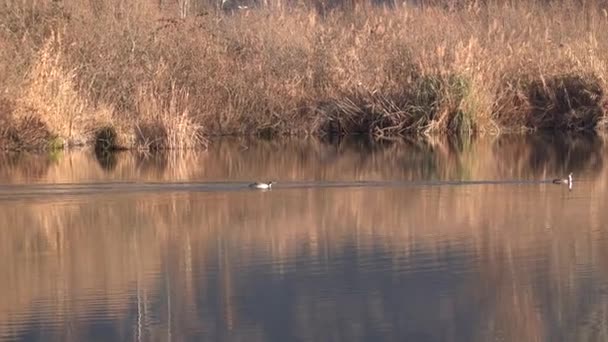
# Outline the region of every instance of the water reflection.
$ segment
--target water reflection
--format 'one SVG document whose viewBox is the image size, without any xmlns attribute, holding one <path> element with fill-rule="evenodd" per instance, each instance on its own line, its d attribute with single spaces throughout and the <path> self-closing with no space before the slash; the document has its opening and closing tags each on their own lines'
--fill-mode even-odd
<svg viewBox="0 0 608 342">
<path fill-rule="evenodd" d="M 578 173 L 582 171 L 595 174 L 602 172 L 604 167 L 603 162 L 605 151 L 603 140 L 598 136 L 594 134 L 567 135 L 563 134 L 540 134 L 523 137 L 525 143 L 521 143 L 522 137 L 506 136 L 499 138 L 495 144 L 496 153 L 506 153 L 510 155 L 519 155 L 521 160 L 521 173 L 532 173 L 539 176 L 552 172 L 563 176 L 571 172 Z"/>
<path fill-rule="evenodd" d="M 98 162 L 100 167 L 104 170 L 108 172 L 114 171 L 117 165 L 118 157 L 121 152 L 119 151 L 115 151 L 99 149 L 94 149 L 95 157 Z"/>
<path fill-rule="evenodd" d="M 598 341 L 607 339 L 608 278 L 606 214 L 607 174 L 602 161 L 606 154 L 601 139 L 574 138 L 558 144 L 544 138 L 506 138 L 462 144 L 443 140 L 374 146 L 364 143 L 319 144 L 313 141 L 253 141 L 223 142 L 204 153 L 145 155 L 129 153 L 117 154 L 114 168 L 103 168 L 92 153 L 69 153 L 56 160 L 30 155 L 0 165 L 2 183 L 51 182 L 104 182 L 120 180 L 171 181 L 213 181 L 265 179 L 334 181 L 338 180 L 531 179 L 562 174 L 571 169 L 579 180 L 571 193 L 562 187 L 544 183 L 478 185 L 455 187 L 277 189 L 273 191 L 117 193 L 0 203 L 0 274 L 6 275 L 0 286 L 0 340 L 54 341 L 117 340 L 311 341 L 315 340 L 388 341 Z"/>
<path fill-rule="evenodd" d="M 305 180 L 468 180 L 539 179 L 565 176 L 572 170 L 577 178 L 597 175 L 602 172 L 605 150 L 602 137 L 594 136 L 506 136 L 474 142 L 435 139 L 377 144 L 363 139 L 341 141 L 333 145 L 307 140 L 270 141 L 262 140 L 227 141 L 214 143 L 214 148 L 206 152 L 160 153 L 103 153 L 83 151 L 69 153 L 62 157 L 28 154 L 0 155 L 0 182 L 7 183 L 40 182 L 59 182 L 64 183 L 89 181 L 125 180 L 148 181 L 219 181 L 271 179 L 300 181 Z"/>
</svg>

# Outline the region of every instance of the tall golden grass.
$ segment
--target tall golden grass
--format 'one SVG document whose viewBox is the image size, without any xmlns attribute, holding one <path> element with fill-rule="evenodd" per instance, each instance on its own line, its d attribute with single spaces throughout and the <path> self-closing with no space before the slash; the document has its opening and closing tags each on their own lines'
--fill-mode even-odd
<svg viewBox="0 0 608 342">
<path fill-rule="evenodd" d="M 0 5 L 0 85 L 0 102 L 12 105 L 0 107 L 7 128 L 0 131 L 4 147 L 23 148 L 34 146 L 89 144 L 96 143 L 104 148 L 135 147 L 150 149 L 183 148 L 205 145 L 207 136 L 218 135 L 369 134 L 381 138 L 427 133 L 467 135 L 477 132 L 523 131 L 542 129 L 592 130 L 606 127 L 606 85 L 608 49 L 608 13 L 602 1 L 520 2 L 464 2 L 462 6 L 445 6 L 459 2 L 438 1 L 422 6 L 403 4 L 382 7 L 360 2 L 333 10 L 313 4 L 260 6 L 245 10 L 222 12 L 212 5 L 198 7 L 196 12 L 155 1 L 140 0 L 131 2 L 39 1 L 31 3 L 10 1 Z M 22 129 L 24 120 L 35 120 L 40 126 L 35 135 L 42 143 L 33 144 Z"/>
</svg>

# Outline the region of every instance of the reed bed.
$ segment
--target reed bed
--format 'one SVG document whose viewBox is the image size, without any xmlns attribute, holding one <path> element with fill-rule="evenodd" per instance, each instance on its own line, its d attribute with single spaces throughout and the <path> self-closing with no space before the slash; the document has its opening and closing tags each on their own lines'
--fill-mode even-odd
<svg viewBox="0 0 608 342">
<path fill-rule="evenodd" d="M 137 148 L 146 150 L 205 147 L 210 137 L 220 135 L 259 135 L 263 136 L 367 134 L 381 139 L 423 134 L 444 134 L 464 136 L 478 133 L 521 132 L 541 130 L 576 131 L 602 130 L 606 125 L 606 65 L 608 53 L 608 14 L 604 1 L 518 2 L 438 2 L 414 5 L 409 3 L 378 6 L 362 2 L 327 8 L 314 3 L 250 7 L 246 10 L 222 11 L 211 5 L 188 8 L 144 0 L 127 3 L 117 2 L 56 1 L 6 2 L 0 6 L 0 82 L 0 146 L 5 149 L 55 148 L 65 146 L 96 144 L 100 149 Z"/>
</svg>

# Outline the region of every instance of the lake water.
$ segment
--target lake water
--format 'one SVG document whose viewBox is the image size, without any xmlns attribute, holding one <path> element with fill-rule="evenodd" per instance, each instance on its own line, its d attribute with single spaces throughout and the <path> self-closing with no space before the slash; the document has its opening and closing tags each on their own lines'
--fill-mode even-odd
<svg viewBox="0 0 608 342">
<path fill-rule="evenodd" d="M 128 152 L 107 156 L 85 150 L 54 155 L 0 155 L 0 335 L 0 341 L 607 341 L 608 337 L 608 168 L 604 162 L 608 154 L 603 138 L 595 136 L 508 136 L 467 141 L 434 140 L 378 144 L 362 141 L 343 141 L 330 144 L 307 140 L 249 140 L 216 142 L 205 152 L 150 154 Z M 269 191 L 251 190 L 246 184 L 259 180 L 277 180 L 276 187 Z M 574 172 L 574 189 L 550 183 L 550 179 L 566 175 Z"/>
</svg>

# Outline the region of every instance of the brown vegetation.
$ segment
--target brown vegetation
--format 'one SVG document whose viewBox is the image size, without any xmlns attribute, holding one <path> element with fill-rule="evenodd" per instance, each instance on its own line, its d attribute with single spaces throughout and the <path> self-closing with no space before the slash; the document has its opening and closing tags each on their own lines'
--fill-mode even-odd
<svg viewBox="0 0 608 342">
<path fill-rule="evenodd" d="M 206 137 L 213 135 L 371 134 L 379 138 L 437 132 L 454 134 L 545 129 L 568 130 L 593 130 L 605 127 L 606 109 L 608 38 L 608 12 L 602 2 L 511 2 L 507 3 L 442 1 L 424 6 L 406 4 L 381 7 L 358 1 L 334 10 L 319 4 L 259 7 L 225 13 L 210 5 L 200 6 L 195 13 L 158 1 L 108 2 L 69 1 L 6 2 L 0 6 L 0 118 L 2 148 L 92 144 L 103 140 L 103 148 L 132 147 L 149 149 L 184 148 L 206 145 Z M 35 139 L 25 137 L 31 130 L 8 129 L 28 126 L 22 120 L 35 120 L 49 143 L 39 144 L 40 130 L 36 130 Z M 99 139 L 110 131 L 114 140 Z"/>
</svg>

